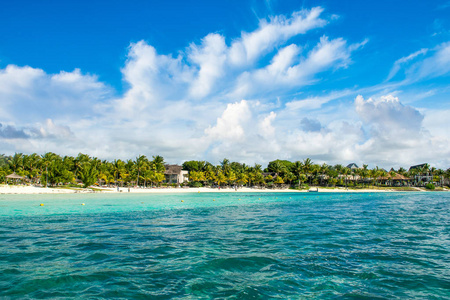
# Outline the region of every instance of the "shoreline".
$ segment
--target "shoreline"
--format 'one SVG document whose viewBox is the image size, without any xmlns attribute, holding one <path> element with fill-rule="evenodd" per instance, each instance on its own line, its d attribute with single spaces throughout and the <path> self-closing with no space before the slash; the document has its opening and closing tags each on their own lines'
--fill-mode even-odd
<svg viewBox="0 0 450 300">
<path fill-rule="evenodd" d="M 262 189 L 243 187 L 236 190 L 231 188 L 220 188 L 222 189 L 201 187 L 202 188 L 126 188 L 128 187 L 120 188 L 118 192 L 116 188 L 107 188 L 101 187 L 94 190 L 89 188 L 85 189 L 81 188 L 46 188 L 30 186 L 0 185 L 0 194 L 6 195 L 11 194 L 56 194 L 93 193 L 116 194 L 146 193 L 150 194 L 157 193 L 163 194 L 186 193 L 265 193 L 306 193 L 310 191 L 306 190 L 284 189 Z M 358 189 L 348 189 L 339 187 L 333 188 L 329 188 L 312 187 L 314 193 L 316 188 L 318 193 L 371 193 L 400 192 L 428 192 L 425 189 L 415 188 L 415 190 L 397 190 L 394 188 L 372 189 L 368 188 Z M 439 191 L 448 191 L 446 188 Z"/>
</svg>

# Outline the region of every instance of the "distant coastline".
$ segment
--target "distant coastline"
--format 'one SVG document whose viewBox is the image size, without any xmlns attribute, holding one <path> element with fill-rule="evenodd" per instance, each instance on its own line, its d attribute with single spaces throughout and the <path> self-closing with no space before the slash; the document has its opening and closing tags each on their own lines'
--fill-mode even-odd
<svg viewBox="0 0 450 300">
<path fill-rule="evenodd" d="M 92 188 L 55 188 L 51 187 L 47 188 L 23 185 L 0 185 L 0 194 L 8 195 L 15 194 L 56 194 L 93 193 L 116 194 L 134 194 L 139 193 L 158 194 L 189 193 L 290 193 L 308 193 L 310 189 L 267 189 L 242 187 L 237 189 L 229 188 L 208 188 L 206 187 L 194 188 L 129 188 L 125 187 L 117 189 L 104 187 L 91 189 Z M 311 191 L 317 188 L 319 193 L 361 193 L 394 192 L 425 192 L 428 191 L 424 188 L 398 189 L 394 187 L 395 188 L 343 188 L 339 187 L 333 188 L 311 187 Z M 450 191 L 449 189 L 444 188 L 438 190 L 446 192 Z"/>
<path fill-rule="evenodd" d="M 124 160 L 116 159 L 112 161 L 104 160 L 81 153 L 76 157 L 59 155 L 49 152 L 42 155 L 15 153 L 12 157 L 0 153 L 0 183 L 6 184 L 0 190 L 2 194 L 17 194 L 110 192 L 157 193 L 202 191 L 215 192 L 238 191 L 242 192 L 267 191 L 271 192 L 298 191 L 341 192 L 372 192 L 436 190 L 443 191 L 450 189 L 450 168 L 445 170 L 433 167 L 426 163 L 411 166 L 407 169 L 402 167 L 388 170 L 377 167 L 369 168 L 366 163 L 359 167 L 356 163 L 331 165 L 314 163 L 309 157 L 301 161 L 276 160 L 270 161 L 266 167 L 256 164 L 252 166 L 224 159 L 215 165 L 209 162 L 196 160 L 186 161 L 181 165 L 166 163 L 163 157 L 158 155 L 148 158 L 144 155 L 140 155 L 133 159 Z"/>
</svg>

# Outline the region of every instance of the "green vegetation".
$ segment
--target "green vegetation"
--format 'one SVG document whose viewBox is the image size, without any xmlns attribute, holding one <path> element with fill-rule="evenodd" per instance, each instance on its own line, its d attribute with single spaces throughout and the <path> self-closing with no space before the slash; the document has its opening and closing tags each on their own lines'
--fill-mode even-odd
<svg viewBox="0 0 450 300">
<path fill-rule="evenodd" d="M 418 168 L 407 171 L 403 168 L 387 171 L 377 167 L 370 169 L 365 165 L 357 169 L 352 169 L 339 165 L 315 164 L 311 159 L 307 158 L 302 161 L 275 160 L 270 162 L 264 170 L 261 165 L 256 164 L 252 166 L 231 161 L 225 158 L 217 166 L 205 161 L 187 161 L 183 163 L 183 169 L 189 171 L 189 187 L 221 187 L 225 186 L 234 187 L 246 186 L 260 188 L 282 188 L 307 189 L 311 186 L 317 186 L 333 188 L 337 187 L 356 189 L 369 188 L 376 189 L 388 187 L 397 190 L 415 190 L 412 186 L 433 189 L 443 185 L 450 175 L 450 169 L 444 170 L 433 168 L 426 164 Z M 159 186 L 165 181 L 165 166 L 164 158 L 158 155 L 149 159 L 144 155 L 140 155 L 133 160 L 129 159 L 125 161 L 118 159 L 111 161 L 102 160 L 82 153 L 75 157 L 69 156 L 61 156 L 50 152 L 42 155 L 16 153 L 12 156 L 0 155 L 0 182 L 6 182 L 6 176 L 14 172 L 27 178 L 28 182 L 45 186 L 87 187 L 95 185 L 134 186 L 148 187 Z"/>
<path fill-rule="evenodd" d="M 433 190 L 435 189 L 435 185 L 431 183 L 427 183 L 425 186 L 426 189 Z"/>
<path fill-rule="evenodd" d="M 119 159 L 111 162 L 80 153 L 77 157 L 66 156 L 62 157 L 54 153 L 49 152 L 42 155 L 33 154 L 29 155 L 17 153 L 12 156 L 0 155 L 0 182 L 6 182 L 6 176 L 14 172 L 21 176 L 25 176 L 31 184 L 40 184 L 43 186 L 66 186 L 77 187 L 81 186 L 86 187 L 94 185 L 114 185 L 123 186 L 138 185 L 142 186 L 153 185 L 159 185 L 165 179 L 164 172 L 164 159 L 160 156 L 153 156 L 152 161 L 142 154 L 134 160 L 123 161 Z"/>
</svg>

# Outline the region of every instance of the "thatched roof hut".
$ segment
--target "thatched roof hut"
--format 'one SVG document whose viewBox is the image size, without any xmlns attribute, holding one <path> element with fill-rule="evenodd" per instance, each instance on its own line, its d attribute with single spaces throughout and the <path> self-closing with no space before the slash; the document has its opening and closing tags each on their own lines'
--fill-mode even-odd
<svg viewBox="0 0 450 300">
<path fill-rule="evenodd" d="M 387 176 L 383 177 L 382 177 L 379 179 L 386 180 L 399 180 L 397 181 L 411 180 L 411 178 L 409 178 L 397 173 L 395 173 L 395 175 L 388 174 Z"/>
<path fill-rule="evenodd" d="M 11 174 L 6 176 L 7 179 L 17 179 L 21 180 L 25 178 L 24 176 L 21 176 L 17 174 L 14 172 Z"/>
<path fill-rule="evenodd" d="M 164 174 L 167 175 L 176 175 L 180 174 L 182 170 L 182 166 L 176 165 L 165 165 L 165 170 Z"/>
</svg>

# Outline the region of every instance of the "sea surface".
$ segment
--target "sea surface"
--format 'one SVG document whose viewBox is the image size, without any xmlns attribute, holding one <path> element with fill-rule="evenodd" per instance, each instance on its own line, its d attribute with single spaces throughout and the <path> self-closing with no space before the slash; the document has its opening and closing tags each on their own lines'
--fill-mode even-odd
<svg viewBox="0 0 450 300">
<path fill-rule="evenodd" d="M 343 299 L 450 299 L 450 193 L 429 192 L 425 193 L 371 193 L 351 194 L 329 193 L 282 193 L 114 194 L 32 195 L 0 195 L 0 299 L 48 299 L 63 298 L 92 299 Z"/>
</svg>

